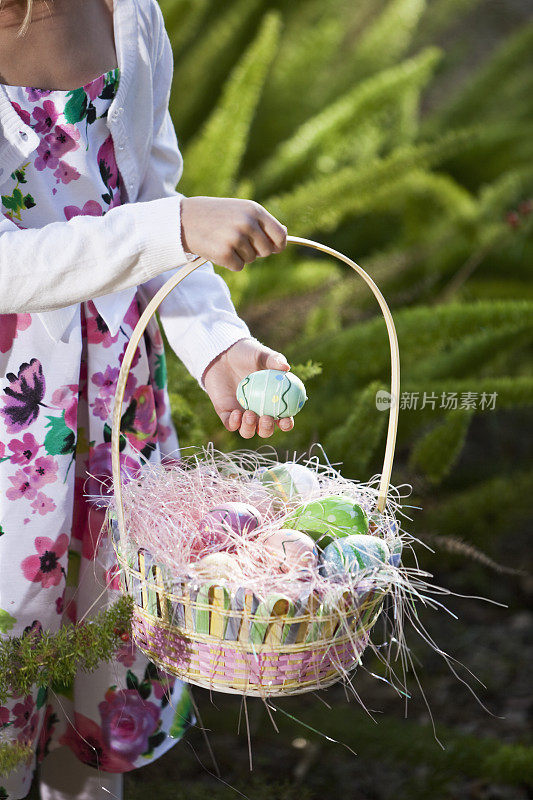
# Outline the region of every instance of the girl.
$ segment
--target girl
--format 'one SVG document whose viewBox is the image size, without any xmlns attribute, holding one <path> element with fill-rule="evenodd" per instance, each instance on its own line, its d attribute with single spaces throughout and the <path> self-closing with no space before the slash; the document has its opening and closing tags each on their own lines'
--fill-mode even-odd
<svg viewBox="0 0 533 800">
<path fill-rule="evenodd" d="M 6 636 L 36 635 L 96 612 L 118 596 L 115 564 L 107 539 L 101 538 L 102 511 L 88 506 L 84 496 L 98 491 L 97 477 L 110 475 L 110 417 L 119 364 L 142 309 L 175 267 L 198 254 L 232 270 L 286 247 L 286 229 L 261 206 L 248 200 L 183 196 L 174 190 L 182 172 L 182 161 L 167 107 L 173 70 L 171 48 L 157 0 L 0 0 L 0 534 L 0 631 Z M 27 797 L 36 763 L 40 765 L 40 798 L 120 798 L 122 774 L 162 756 L 182 734 L 191 718 L 182 683 L 158 671 L 126 641 L 114 663 L 77 677 L 73 684 L 13 698 L 0 710 L 0 722 L 9 738 L 30 744 L 35 754 L 25 765 L 0 779 L 0 799 Z M 235 313 L 226 286 L 208 263 L 194 272 L 162 304 L 159 314 L 170 344 L 208 394 L 225 427 L 246 437 L 272 435 L 275 420 L 240 410 L 234 392 L 243 375 L 260 368 L 290 369 L 283 356 L 258 343 Z M 157 460 L 179 446 L 170 418 L 162 340 L 156 321 L 152 321 L 137 351 L 127 385 L 122 428 L 127 442 L 120 456 L 125 470 L 137 466 L 141 457 Z M 285 431 L 293 426 L 291 418 L 277 423 Z"/>
</svg>

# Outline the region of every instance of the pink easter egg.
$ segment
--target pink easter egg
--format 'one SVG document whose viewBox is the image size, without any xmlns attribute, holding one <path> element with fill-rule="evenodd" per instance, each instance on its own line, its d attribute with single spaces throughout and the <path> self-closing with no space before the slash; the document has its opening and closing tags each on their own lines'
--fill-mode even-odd
<svg viewBox="0 0 533 800">
<path fill-rule="evenodd" d="M 206 547 L 212 544 L 211 550 L 226 549 L 235 544 L 235 536 L 247 537 L 261 524 L 262 519 L 258 510 L 251 505 L 240 502 L 234 502 L 230 501 L 207 512 L 198 524 L 199 533 L 204 539 Z"/>
<path fill-rule="evenodd" d="M 302 572 L 301 577 L 309 577 L 309 572 L 318 566 L 318 551 L 314 541 L 306 534 L 298 530 L 286 529 L 280 529 L 268 535 L 261 540 L 268 563 L 285 573 Z"/>
</svg>

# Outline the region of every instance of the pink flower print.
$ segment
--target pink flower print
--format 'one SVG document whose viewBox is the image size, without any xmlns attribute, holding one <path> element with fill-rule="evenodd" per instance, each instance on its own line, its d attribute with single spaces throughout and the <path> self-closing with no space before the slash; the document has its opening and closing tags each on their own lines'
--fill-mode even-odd
<svg viewBox="0 0 533 800">
<path fill-rule="evenodd" d="M 30 314 L 4 314 L 0 316 L 0 352 L 5 353 L 10 350 L 19 331 L 24 331 L 31 325 L 32 319 Z"/>
<path fill-rule="evenodd" d="M 73 217 L 83 215 L 100 216 L 104 215 L 102 209 L 99 203 L 94 200 L 88 200 L 81 209 L 75 206 L 68 206 L 64 207 L 64 213 L 67 220 L 69 220 Z"/>
<path fill-rule="evenodd" d="M 158 425 L 158 442 L 162 443 L 166 442 L 170 436 L 172 432 L 171 426 Z"/>
<path fill-rule="evenodd" d="M 33 741 L 37 730 L 39 718 L 39 713 L 35 712 L 31 717 L 25 728 L 18 734 L 17 739 L 21 743 L 26 743 L 31 744 Z"/>
<path fill-rule="evenodd" d="M 124 400 L 129 401 L 133 394 L 137 385 L 137 379 L 135 375 L 131 372 L 129 372 L 127 380 L 124 395 Z"/>
<path fill-rule="evenodd" d="M 150 386 L 145 385 L 140 387 L 134 392 L 133 399 L 136 403 L 136 408 L 133 426 L 139 438 L 143 440 L 154 436 L 156 430 L 157 422 L 153 390 Z"/>
<path fill-rule="evenodd" d="M 18 470 L 15 476 L 9 476 L 9 479 L 14 486 L 6 490 L 6 495 L 9 500 L 14 501 L 23 497 L 32 500 L 36 497 L 37 492 L 31 485 L 27 476 L 22 470 Z"/>
<path fill-rule="evenodd" d="M 140 315 L 139 311 L 139 307 L 137 297 L 134 297 L 124 317 L 124 323 L 126 324 L 133 330 L 139 320 Z"/>
<path fill-rule="evenodd" d="M 70 600 L 67 605 L 65 611 L 67 617 L 72 624 L 76 624 L 77 620 L 77 605 L 75 600 Z"/>
<path fill-rule="evenodd" d="M 50 142 L 47 141 L 48 137 L 41 140 L 37 148 L 37 157 L 34 162 L 34 166 L 38 171 L 42 171 L 48 167 L 52 169 L 56 168 L 58 164 L 58 160 L 57 156 L 53 155 Z"/>
<path fill-rule="evenodd" d="M 117 377 L 118 379 L 119 369 L 108 365 L 104 373 L 98 372 L 93 375 L 91 380 L 99 389 L 99 396 L 104 397 L 111 397 L 115 392 Z"/>
<path fill-rule="evenodd" d="M 0 707 L 0 729 L 4 727 L 8 724 L 9 720 L 10 713 L 8 709 L 5 707 Z"/>
<path fill-rule="evenodd" d="M 111 210 L 111 209 L 121 205 L 122 203 L 121 194 L 119 190 L 117 190 L 117 191 L 113 193 L 111 201 L 107 210 Z M 118 177 L 117 180 L 119 180 Z"/>
<path fill-rule="evenodd" d="M 0 414 L 4 419 L 8 433 L 17 433 L 27 427 L 37 418 L 46 387 L 41 362 L 33 357 L 30 362 L 21 364 L 17 376 L 13 373 L 7 373 L 6 377 L 10 384 L 4 391 L 4 395 L 1 399 L 4 404 L 4 409 L 0 410 Z"/>
<path fill-rule="evenodd" d="M 119 564 L 115 564 L 104 572 L 104 578 L 107 588 L 113 591 L 120 591 L 120 569 L 118 565 Z"/>
<path fill-rule="evenodd" d="M 63 158 L 69 152 L 79 148 L 78 140 L 80 139 L 80 132 L 74 124 L 64 123 L 55 126 L 54 130 L 45 136 L 45 140 L 49 145 L 52 155 L 58 159 Z"/>
<path fill-rule="evenodd" d="M 32 487 L 38 489 L 47 484 L 55 482 L 57 478 L 58 462 L 51 456 L 43 456 L 37 459 L 33 464 L 25 467 L 23 471 L 27 474 L 29 480 Z"/>
<path fill-rule="evenodd" d="M 49 744 L 53 735 L 58 719 L 57 715 L 53 711 L 52 705 L 47 705 L 43 723 L 39 736 L 36 752 L 38 763 L 42 762 L 49 752 Z"/>
<path fill-rule="evenodd" d="M 40 447 L 32 433 L 25 433 L 21 440 L 14 439 L 9 442 L 8 446 L 14 455 L 10 456 L 12 463 L 27 465 L 36 455 Z"/>
<path fill-rule="evenodd" d="M 87 331 L 87 341 L 90 343 L 101 344 L 105 347 L 109 347 L 118 340 L 119 332 L 115 336 L 111 336 L 108 326 L 98 312 L 91 300 L 85 305 L 89 313 L 86 317 Z"/>
<path fill-rule="evenodd" d="M 132 361 L 131 368 L 132 369 L 136 366 L 140 359 L 140 351 L 139 347 L 137 347 L 134 354 Z M 122 364 L 128 343 L 126 342 L 124 345 L 122 353 L 119 356 L 119 364 L 122 365 Z"/>
<path fill-rule="evenodd" d="M 116 660 L 123 664 L 126 667 L 131 667 L 135 660 L 135 651 L 133 642 L 130 642 L 121 647 L 116 653 Z"/>
<path fill-rule="evenodd" d="M 93 411 L 93 415 L 101 420 L 106 421 L 111 413 L 112 409 L 111 406 L 111 402 L 107 398 L 103 398 L 97 397 L 91 405 Z"/>
<path fill-rule="evenodd" d="M 131 771 L 135 768 L 133 763 L 122 754 L 113 750 L 104 739 L 102 731 L 96 722 L 78 712 L 74 712 L 74 723 L 68 722 L 67 729 L 58 742 L 68 746 L 82 763 L 92 766 L 107 772 L 120 773 Z"/>
<path fill-rule="evenodd" d="M 102 92 L 104 87 L 105 81 L 105 77 L 106 76 L 102 75 L 84 86 L 83 88 L 89 100 L 92 101 L 96 99 Z"/>
<path fill-rule="evenodd" d="M 104 183 L 108 189 L 116 189 L 118 185 L 118 169 L 116 163 L 112 137 L 109 135 L 100 147 L 97 156 L 97 160 L 99 167 L 101 176 Z"/>
<path fill-rule="evenodd" d="M 52 396 L 52 401 L 55 406 L 65 411 L 64 419 L 67 426 L 74 432 L 76 432 L 77 424 L 78 394 L 78 385 L 74 384 L 70 385 L 65 385 L 56 390 Z"/>
<path fill-rule="evenodd" d="M 33 87 L 29 87 L 24 89 L 28 95 L 28 99 L 32 102 L 38 102 L 41 98 L 46 96 L 50 94 L 52 90 L 46 90 Z"/>
<path fill-rule="evenodd" d="M 14 728 L 24 728 L 30 719 L 35 707 L 34 701 L 31 694 L 26 696 L 24 702 L 16 703 L 13 708 L 12 713 L 14 718 L 13 721 Z"/>
<path fill-rule="evenodd" d="M 71 182 L 71 181 L 79 179 L 80 173 L 75 168 L 64 161 L 59 161 L 59 163 L 53 174 L 56 179 L 57 183 L 62 182 L 60 183 L 67 184 Z"/>
<path fill-rule="evenodd" d="M 111 447 L 110 443 L 102 443 L 93 449 L 89 456 L 89 464 L 88 471 L 90 475 L 87 482 L 87 493 L 91 495 L 107 494 L 105 487 L 102 483 L 109 484 L 112 473 L 111 462 Z M 123 480 L 130 480 L 137 475 L 140 466 L 137 460 L 121 451 L 120 456 L 120 467 L 121 475 Z"/>
<path fill-rule="evenodd" d="M 140 755 L 148 750 L 148 738 L 156 731 L 159 720 L 159 708 L 154 703 L 144 700 L 136 689 L 126 690 L 107 690 L 104 701 L 98 706 L 102 722 L 101 730 L 104 742 L 111 752 L 119 753 L 125 758 L 134 762 Z"/>
<path fill-rule="evenodd" d="M 42 492 L 38 492 L 36 498 L 31 504 L 32 508 L 34 509 L 34 513 L 37 512 L 42 516 L 55 510 L 56 509 L 56 505 L 53 500 Z"/>
<path fill-rule="evenodd" d="M 45 100 L 42 108 L 38 107 L 34 107 L 32 114 L 37 123 L 34 127 L 35 132 L 46 134 L 50 132 L 56 123 L 59 116 L 59 114 L 52 100 Z"/>
<path fill-rule="evenodd" d="M 55 543 L 49 537 L 36 537 L 34 544 L 37 551 L 37 555 L 33 555 L 26 558 L 22 561 L 21 567 L 25 578 L 33 582 L 40 582 L 43 588 L 48 588 L 52 586 L 57 586 L 65 572 L 59 560 L 67 551 L 69 540 L 67 534 L 60 534 Z"/>
<path fill-rule="evenodd" d="M 56 599 L 56 611 L 60 616 L 63 612 L 64 606 L 64 592 L 62 595 L 57 598 Z"/>
<path fill-rule="evenodd" d="M 12 101 L 11 104 L 19 116 L 25 124 L 30 125 L 31 119 L 30 113 L 26 110 L 22 108 L 18 103 Z"/>
</svg>

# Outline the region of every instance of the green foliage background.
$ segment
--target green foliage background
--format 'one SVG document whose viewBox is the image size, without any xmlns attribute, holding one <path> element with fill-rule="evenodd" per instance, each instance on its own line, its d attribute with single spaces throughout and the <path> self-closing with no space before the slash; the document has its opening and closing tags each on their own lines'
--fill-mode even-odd
<svg viewBox="0 0 533 800">
<path fill-rule="evenodd" d="M 494 578 L 488 567 L 468 572 L 466 559 L 482 551 L 503 568 L 526 569 L 532 565 L 523 534 L 530 505 L 533 307 L 532 257 L 533 137 L 533 23 L 517 26 L 473 58 L 468 33 L 470 14 L 484 15 L 482 0 L 225 0 L 160 0 L 174 49 L 176 74 L 170 106 L 186 168 L 178 189 L 186 194 L 251 197 L 287 225 L 290 234 L 318 239 L 352 256 L 373 276 L 387 298 L 397 323 L 402 364 L 402 392 L 418 392 L 418 409 L 401 410 L 394 483 L 413 485 L 412 505 L 424 508 L 414 518 L 412 532 L 437 551 L 423 565 L 451 571 L 453 586 L 467 592 L 484 591 L 507 602 L 517 589 L 517 608 L 525 585 Z M 321 442 L 332 462 L 343 462 L 343 475 L 364 480 L 381 469 L 387 415 L 375 408 L 376 389 L 387 388 L 389 359 L 385 327 L 373 298 L 351 271 L 321 255 L 290 245 L 283 254 L 257 261 L 239 275 L 221 269 L 239 312 L 259 339 L 286 354 L 295 372 L 305 379 L 310 398 L 292 433 L 267 439 L 283 456 Z M 211 441 L 224 450 L 265 444 L 257 438 L 248 443 L 224 430 L 209 401 L 173 355 L 168 356 L 173 413 L 183 446 Z M 442 394 L 476 392 L 478 409 L 440 407 Z M 379 726 L 389 751 L 400 760 L 402 735 L 390 719 Z M 497 393 L 495 410 L 479 409 L 481 393 Z M 507 781 L 503 768 L 492 766 L 489 779 Z M 443 787 L 458 768 L 451 759 L 442 782 Z M 435 408 L 423 403 L 424 394 L 436 398 Z"/>
</svg>

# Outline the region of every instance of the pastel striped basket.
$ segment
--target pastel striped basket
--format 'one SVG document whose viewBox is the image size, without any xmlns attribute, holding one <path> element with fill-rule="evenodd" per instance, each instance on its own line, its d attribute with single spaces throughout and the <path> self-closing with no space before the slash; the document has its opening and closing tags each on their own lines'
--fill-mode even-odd
<svg viewBox="0 0 533 800">
<path fill-rule="evenodd" d="M 113 485 L 116 512 L 108 514 L 107 519 L 120 570 L 122 591 L 134 598 L 132 633 L 136 646 L 165 671 L 193 684 L 221 692 L 264 697 L 302 693 L 326 687 L 347 676 L 360 662 L 361 656 L 369 641 L 371 629 L 379 616 L 388 587 L 376 575 L 364 576 L 354 592 L 327 601 L 312 595 L 297 603 L 283 596 L 274 597 L 269 603 L 262 602 L 251 591 L 242 588 L 231 594 L 223 585 L 209 584 L 192 589 L 164 571 L 142 547 L 133 557 L 128 551 L 119 463 L 120 420 L 126 383 L 136 347 L 150 320 L 165 297 L 206 259 L 197 258 L 182 267 L 166 282 L 145 309 L 131 337 L 119 372 L 113 416 L 112 439 Z M 286 241 L 322 251 L 344 262 L 362 277 L 372 290 L 382 310 L 388 331 L 391 355 L 391 398 L 385 456 L 375 513 L 382 513 L 385 507 L 393 461 L 398 417 L 399 375 L 399 357 L 397 337 L 391 313 L 378 287 L 361 267 L 338 251 L 311 240 L 289 236 Z"/>
</svg>

